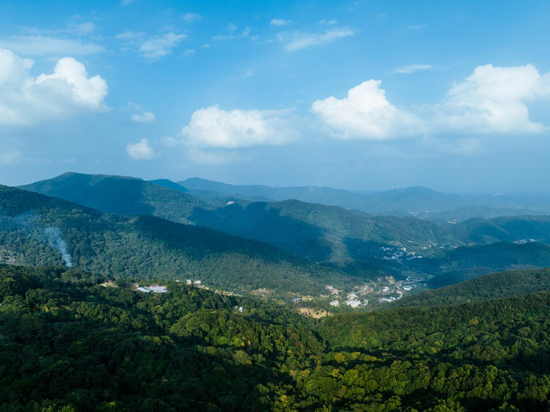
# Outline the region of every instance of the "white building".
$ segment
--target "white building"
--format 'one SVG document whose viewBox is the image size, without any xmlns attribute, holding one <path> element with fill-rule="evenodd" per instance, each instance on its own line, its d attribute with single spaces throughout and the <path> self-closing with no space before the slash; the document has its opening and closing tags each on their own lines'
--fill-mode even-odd
<svg viewBox="0 0 550 412">
<path fill-rule="evenodd" d="M 335 301 L 331 301 L 329 304 L 334 307 L 339 307 L 339 301 L 337 300 L 333 300 Z"/>
<path fill-rule="evenodd" d="M 349 305 L 347 306 L 353 307 L 351 308 L 356 308 L 361 306 L 362 305 L 360 301 L 356 299 L 345 302 Z"/>
<path fill-rule="evenodd" d="M 149 292 L 156 293 L 165 293 L 167 292 L 167 288 L 165 286 L 153 285 L 154 286 L 142 287 L 138 287 L 137 290 L 144 293 L 151 293 Z"/>
</svg>

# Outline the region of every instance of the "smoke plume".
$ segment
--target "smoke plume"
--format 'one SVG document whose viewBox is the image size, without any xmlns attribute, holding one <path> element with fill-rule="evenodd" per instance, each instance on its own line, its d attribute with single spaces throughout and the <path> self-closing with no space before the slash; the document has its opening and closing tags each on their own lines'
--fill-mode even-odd
<svg viewBox="0 0 550 412">
<path fill-rule="evenodd" d="M 67 244 L 62 237 L 62 233 L 60 229 L 56 227 L 48 227 L 44 229 L 44 233 L 51 247 L 57 249 L 61 254 L 66 266 L 68 267 L 72 267 L 72 259 L 67 249 Z"/>
</svg>

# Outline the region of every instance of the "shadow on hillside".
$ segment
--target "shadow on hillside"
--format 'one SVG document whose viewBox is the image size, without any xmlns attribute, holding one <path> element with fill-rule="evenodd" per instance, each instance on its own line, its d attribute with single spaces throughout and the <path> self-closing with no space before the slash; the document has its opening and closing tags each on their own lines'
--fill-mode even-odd
<svg viewBox="0 0 550 412">
<path fill-rule="evenodd" d="M 218 230 L 235 235 L 268 243 L 294 254 L 317 262 L 330 260 L 332 252 L 331 243 L 325 239 L 325 230 L 313 225 L 282 215 L 280 210 L 273 208 L 269 208 L 267 203 L 253 203 L 245 207 L 236 203 L 214 210 L 208 210 L 200 208 L 195 208 L 190 218 L 195 224 Z"/>
</svg>

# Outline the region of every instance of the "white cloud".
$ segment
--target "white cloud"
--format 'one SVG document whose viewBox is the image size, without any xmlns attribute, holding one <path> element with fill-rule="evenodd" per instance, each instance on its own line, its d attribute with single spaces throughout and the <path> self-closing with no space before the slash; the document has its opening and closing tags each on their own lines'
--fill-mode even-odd
<svg viewBox="0 0 550 412">
<path fill-rule="evenodd" d="M 143 32 L 124 31 L 115 37 L 122 42 L 124 46 L 123 51 L 132 50 L 138 53 L 146 60 L 150 62 L 153 62 L 172 54 L 173 50 L 181 41 L 188 36 L 185 34 L 178 34 L 174 32 L 169 32 L 162 35 L 148 36 Z"/>
<path fill-rule="evenodd" d="M 504 68 L 486 65 L 477 67 L 472 75 L 468 76 L 463 82 L 455 85 L 448 91 L 446 101 L 432 107 L 427 107 L 434 132 L 447 133 L 477 134 L 498 133 L 502 134 L 519 133 L 539 133 L 549 129 L 544 124 L 531 122 L 527 103 L 538 99 L 550 97 L 550 72 L 542 77 L 534 66 L 530 65 Z"/>
<path fill-rule="evenodd" d="M 427 104 L 417 107 L 397 108 L 386 99 L 385 92 L 380 87 L 380 81 L 370 80 L 365 82 L 349 91 L 347 98 L 339 99 L 332 97 L 314 102 L 311 110 L 340 138 L 385 139 L 417 135 L 458 135 L 463 138 L 488 134 L 525 134 L 540 133 L 550 129 L 547 125 L 532 122 L 529 117 L 528 104 L 550 97 L 550 74 L 541 75 L 533 65 L 503 68 L 486 65 L 477 67 L 473 74 L 451 88 L 442 102 L 434 105 Z M 462 147 L 453 146 L 452 150 L 465 152 L 479 150 L 475 140 L 462 140 Z"/>
<path fill-rule="evenodd" d="M 384 90 L 380 88 L 381 81 L 369 80 L 349 90 L 347 97 L 342 99 L 332 97 L 322 100 L 315 101 L 312 106 L 312 111 L 328 126 L 335 132 L 335 136 L 344 139 L 356 138 L 380 140 L 407 135 L 414 135 L 420 133 L 423 129 L 423 122 L 412 114 L 401 110 L 392 105 L 386 98 Z"/>
<path fill-rule="evenodd" d="M 196 21 L 200 21 L 202 18 L 200 14 L 196 13 L 186 13 L 181 16 L 181 20 L 188 24 L 193 22 Z"/>
<path fill-rule="evenodd" d="M 351 29 L 345 28 L 334 28 L 322 33 L 306 33 L 298 32 L 290 33 L 286 32 L 278 34 L 278 39 L 285 44 L 284 49 L 291 52 L 303 49 L 309 47 L 329 43 L 335 40 L 353 35 L 354 33 Z"/>
<path fill-rule="evenodd" d="M 279 19 L 275 18 L 277 19 L 272 19 L 270 22 L 271 25 L 277 27 L 285 26 L 291 24 L 292 22 L 291 20 L 287 20 Z"/>
<path fill-rule="evenodd" d="M 195 49 L 186 49 L 184 53 L 184 57 L 189 57 L 194 55 L 195 53 Z"/>
<path fill-rule="evenodd" d="M 190 123 L 181 130 L 187 145 L 193 147 L 230 149 L 260 145 L 277 145 L 285 143 L 295 138 L 297 134 L 289 124 L 288 113 L 284 111 L 238 110 L 227 111 L 220 109 L 216 106 L 198 110 L 193 113 Z"/>
<path fill-rule="evenodd" d="M 414 64 L 412 65 L 408 65 L 399 67 L 390 72 L 392 74 L 409 74 L 422 70 L 430 70 L 435 69 L 435 66 L 431 65 L 421 64 Z"/>
<path fill-rule="evenodd" d="M 131 116 L 131 120 L 136 123 L 151 123 L 155 121 L 155 115 L 151 112 L 145 112 L 141 114 L 134 114 Z"/>
<path fill-rule="evenodd" d="M 157 157 L 153 149 L 149 144 L 149 141 L 146 139 L 142 139 L 136 143 L 128 143 L 126 150 L 131 159 L 136 160 L 149 160 L 153 159 Z"/>
<path fill-rule="evenodd" d="M 319 24 L 324 25 L 334 25 L 338 23 L 338 20 L 334 19 L 329 20 L 327 19 L 323 19 L 319 21 Z"/>
<path fill-rule="evenodd" d="M 95 29 L 95 25 L 93 22 L 89 21 L 90 22 L 77 23 L 73 23 L 69 25 L 69 30 L 81 36 L 90 35 Z"/>
<path fill-rule="evenodd" d="M 72 113 L 102 111 L 106 110 L 104 99 L 108 93 L 107 82 L 99 76 L 89 77 L 84 65 L 72 58 L 63 58 L 58 61 L 52 74 L 42 74 L 35 78 L 31 77 L 29 72 L 34 62 L 29 59 L 24 59 L 7 50 L 0 49 L 0 124 L 26 124 L 42 120 L 49 120 L 63 118 Z"/>
<path fill-rule="evenodd" d="M 0 48 L 8 49 L 21 55 L 30 56 L 44 56 L 48 55 L 61 56 L 71 55 L 75 56 L 88 55 L 104 52 L 104 47 L 93 43 L 85 42 L 79 39 L 69 39 L 38 35 L 15 35 L 0 40 Z"/>
<path fill-rule="evenodd" d="M 251 28 L 250 27 L 246 27 L 241 34 L 236 34 L 235 31 L 237 30 L 237 26 L 234 25 L 230 23 L 228 26 L 229 34 L 219 35 L 214 36 L 213 35 L 212 40 L 232 40 L 242 38 L 256 40 L 259 37 L 255 36 L 250 37 Z"/>
<path fill-rule="evenodd" d="M 178 34 L 170 32 L 162 35 L 152 37 L 144 41 L 139 48 L 139 51 L 147 61 L 155 61 L 172 53 L 172 49 L 178 45 L 181 41 L 188 36 L 184 34 Z"/>
</svg>

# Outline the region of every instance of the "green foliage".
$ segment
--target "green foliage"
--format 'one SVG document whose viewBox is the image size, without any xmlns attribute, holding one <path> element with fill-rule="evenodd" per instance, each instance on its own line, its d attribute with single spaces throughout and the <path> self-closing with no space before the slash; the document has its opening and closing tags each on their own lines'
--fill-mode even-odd
<svg viewBox="0 0 550 412">
<path fill-rule="evenodd" d="M 266 244 L 233 236 L 205 228 L 175 223 L 150 216 L 140 216 L 132 218 L 105 214 L 65 201 L 18 189 L 0 186 L 0 244 L 3 250 L 17 262 L 31 265 L 61 265 L 63 262 L 59 251 L 51 247 L 44 234 L 45 227 L 59 228 L 76 267 L 117 278 L 152 279 L 197 279 L 209 284 L 245 291 L 262 287 L 282 293 L 287 291 L 307 293 L 317 293 L 323 290 L 325 284 L 350 280 L 334 269 L 322 267 Z"/>
<path fill-rule="evenodd" d="M 122 287 L 103 287 L 103 277 L 64 268 L 0 267 L 0 410 L 9 412 L 30 411 L 315 411 L 546 411 L 550 405 L 550 293 L 544 292 L 523 297 L 506 298 L 463 305 L 429 308 L 405 308 L 369 313 L 334 316 L 316 324 L 275 304 L 245 298 L 224 296 L 175 282 L 167 282 L 167 294 L 145 294 Z"/>
<path fill-rule="evenodd" d="M 437 306 L 464 303 L 505 297 L 526 295 L 546 290 L 550 290 L 550 269 L 539 269 L 535 270 L 514 271 L 484 275 L 458 284 L 407 296 L 395 302 L 393 306 Z M 447 275 L 442 275 L 441 279 Z"/>
</svg>

